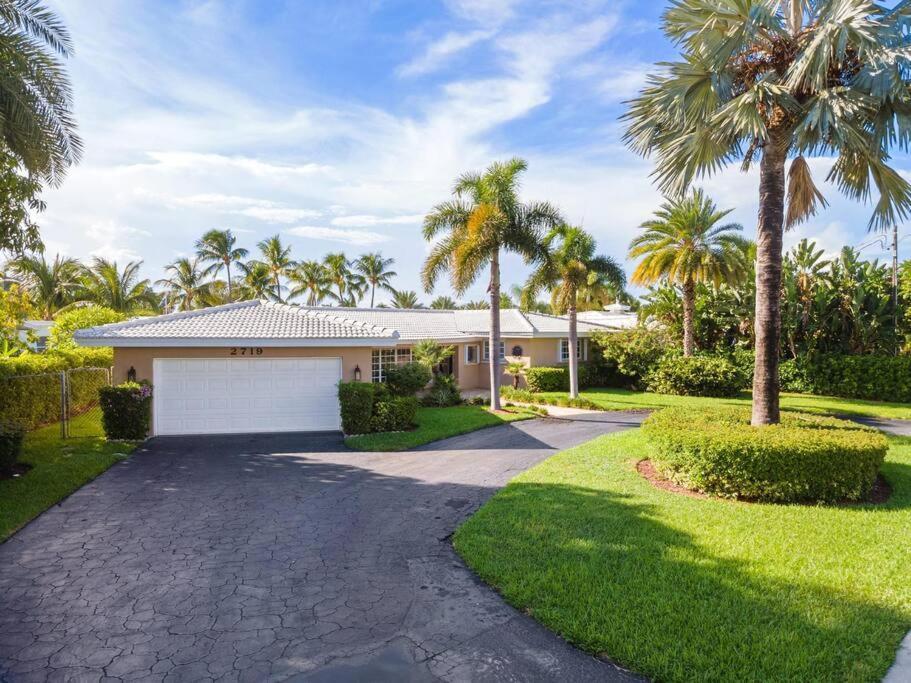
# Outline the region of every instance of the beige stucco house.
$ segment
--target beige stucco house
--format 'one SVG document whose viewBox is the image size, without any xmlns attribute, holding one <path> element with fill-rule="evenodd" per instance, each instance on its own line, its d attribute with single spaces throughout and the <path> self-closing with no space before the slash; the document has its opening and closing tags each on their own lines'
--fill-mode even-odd
<svg viewBox="0 0 911 683">
<path fill-rule="evenodd" d="M 489 388 L 489 310 L 417 310 L 310 307 L 251 300 L 205 309 L 131 320 L 80 331 L 75 336 L 80 345 L 114 347 L 114 382 L 133 378 L 153 383 L 153 434 L 187 434 L 338 430 L 340 421 L 336 387 L 339 380 L 382 381 L 387 367 L 410 361 L 413 344 L 429 338 L 456 349 L 447 368 L 463 390 Z M 568 362 L 568 319 L 509 309 L 501 311 L 501 363 L 518 360 L 529 366 L 549 366 Z M 588 359 L 590 334 L 611 327 L 579 321 L 577 354 L 582 361 Z"/>
</svg>

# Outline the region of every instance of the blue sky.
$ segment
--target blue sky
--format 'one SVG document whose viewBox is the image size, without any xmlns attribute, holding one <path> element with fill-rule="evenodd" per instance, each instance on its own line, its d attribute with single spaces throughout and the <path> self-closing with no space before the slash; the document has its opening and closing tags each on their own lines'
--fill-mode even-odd
<svg viewBox="0 0 911 683">
<path fill-rule="evenodd" d="M 657 25 L 664 2 L 611 0 L 247 0 L 49 0 L 71 28 L 77 51 L 70 65 L 86 156 L 61 188 L 46 192 L 48 208 L 41 221 L 47 248 L 83 258 L 94 254 L 124 260 L 143 259 L 145 276 L 158 279 L 166 262 L 191 253 L 194 240 L 208 228 L 231 228 L 251 251 L 260 239 L 278 233 L 292 245 L 295 259 L 312 259 L 340 249 L 352 257 L 375 249 L 395 258 L 398 288 L 419 290 L 418 270 L 428 249 L 419 232 L 421 218 L 435 203 L 447 199 L 456 175 L 517 154 L 530 162 L 522 196 L 557 203 L 571 222 L 583 225 L 597 237 L 601 251 L 623 261 L 630 238 L 661 200 L 648 180 L 649 164 L 628 152 L 621 143 L 623 101 L 636 93 L 652 63 L 675 55 Z M 840 199 L 832 187 L 824 187 L 831 208 L 789 235 L 787 245 L 809 236 L 829 250 L 865 241 L 870 208 Z M 734 169 L 701 183 L 751 236 L 755 230 L 757 178 Z M 516 258 L 505 259 L 503 283 L 523 282 L 527 270 Z M 811 162 L 820 183 L 830 163 L 822 158 Z M 465 298 L 479 298 L 485 289 L 481 281 Z M 903 171 L 910 166 L 904 157 L 896 163 Z"/>
</svg>

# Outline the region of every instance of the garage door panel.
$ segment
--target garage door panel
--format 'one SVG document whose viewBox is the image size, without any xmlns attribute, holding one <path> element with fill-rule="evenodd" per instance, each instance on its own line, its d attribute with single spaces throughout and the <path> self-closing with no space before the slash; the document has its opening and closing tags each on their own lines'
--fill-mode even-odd
<svg viewBox="0 0 911 683">
<path fill-rule="evenodd" d="M 282 359 L 156 359 L 154 363 L 155 425 L 157 434 L 233 433 L 282 431 L 337 430 L 340 424 L 336 385 L 341 376 L 341 361 L 337 358 Z"/>
</svg>

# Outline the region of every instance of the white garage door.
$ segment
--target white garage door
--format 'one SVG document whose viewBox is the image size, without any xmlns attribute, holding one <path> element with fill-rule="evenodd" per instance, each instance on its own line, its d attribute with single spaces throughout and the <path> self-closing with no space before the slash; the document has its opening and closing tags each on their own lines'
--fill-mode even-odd
<svg viewBox="0 0 911 683">
<path fill-rule="evenodd" d="M 210 434 L 295 431 L 332 431 L 340 429 L 340 415 L 336 384 L 341 378 L 341 360 L 337 358 L 320 358 L 226 359 L 155 359 L 153 364 L 154 418 L 156 435 Z"/>
</svg>

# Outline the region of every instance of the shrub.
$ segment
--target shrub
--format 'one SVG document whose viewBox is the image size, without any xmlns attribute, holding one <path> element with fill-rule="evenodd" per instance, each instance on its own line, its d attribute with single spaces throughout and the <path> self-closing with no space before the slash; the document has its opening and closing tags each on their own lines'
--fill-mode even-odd
<svg viewBox="0 0 911 683">
<path fill-rule="evenodd" d="M 569 378 L 567 369 L 562 367 L 534 367 L 526 369 L 526 383 L 529 391 L 536 393 L 543 392 L 568 391 L 569 387 Z"/>
<path fill-rule="evenodd" d="M 592 337 L 596 350 L 599 350 L 609 371 L 615 372 L 618 384 L 635 389 L 644 389 L 649 372 L 655 367 L 668 348 L 672 347 L 665 332 L 638 327 L 637 329 L 615 332 L 596 332 Z"/>
<path fill-rule="evenodd" d="M 370 433 L 371 419 L 374 402 L 374 390 L 377 385 L 360 382 L 340 382 L 338 386 L 338 395 L 340 404 L 342 427 L 345 434 L 349 435 Z"/>
<path fill-rule="evenodd" d="M 782 361 L 779 365 L 779 375 L 780 387 L 782 391 L 801 393 L 813 393 L 813 383 L 807 375 L 806 368 L 803 364 L 796 360 L 792 359 Z"/>
<path fill-rule="evenodd" d="M 418 406 L 418 400 L 414 397 L 400 397 L 391 398 L 374 404 L 370 423 L 371 431 L 376 432 L 403 431 L 413 427 Z"/>
<path fill-rule="evenodd" d="M 741 376 L 742 385 L 741 388 L 746 389 L 751 388 L 753 380 L 755 361 L 755 352 L 751 349 L 738 348 L 733 351 L 729 357 L 730 361 L 736 366 Z"/>
<path fill-rule="evenodd" d="M 432 374 L 429 368 L 424 364 L 416 362 L 412 362 L 392 367 L 385 371 L 385 382 L 391 393 L 395 396 L 414 396 L 416 392 L 424 388 L 431 380 Z"/>
<path fill-rule="evenodd" d="M 667 355 L 661 360 L 657 367 L 648 376 L 648 389 L 656 393 L 691 396 L 726 397 L 737 396 L 743 385 L 742 373 L 730 360 L 719 356 L 698 356 L 688 357 Z"/>
<path fill-rule="evenodd" d="M 911 402 L 911 356 L 890 356 L 868 355 L 851 356 L 841 355 L 818 355 L 798 360 L 797 365 L 808 380 L 809 388 L 813 393 L 850 398 L 897 402 Z"/>
<path fill-rule="evenodd" d="M 599 405 L 589 399 L 581 398 L 572 399 L 567 396 L 563 396 L 553 397 L 549 396 L 545 397 L 527 390 L 515 389 L 508 387 L 501 387 L 501 396 L 506 399 L 536 405 L 545 405 L 578 408 L 589 410 L 603 410 Z"/>
<path fill-rule="evenodd" d="M 150 422 L 152 397 L 152 387 L 148 383 L 127 382 L 113 387 L 102 387 L 99 391 L 100 404 L 102 411 L 102 424 L 107 439 L 141 440 L 147 436 Z"/>
<path fill-rule="evenodd" d="M 0 473 L 11 471 L 21 454 L 22 446 L 24 438 L 24 430 L 18 425 L 10 423 L 0 423 Z"/>
<path fill-rule="evenodd" d="M 725 497 L 771 502 L 831 502 L 863 499 L 869 494 L 888 448 L 887 438 L 874 430 L 848 421 L 799 413 L 783 412 L 781 424 L 758 428 L 750 426 L 750 409 L 737 407 L 673 408 L 654 413 L 643 424 L 643 432 L 651 443 L 653 463 L 663 475 L 688 488 Z"/>
<path fill-rule="evenodd" d="M 123 321 L 125 317 L 123 314 L 106 307 L 95 305 L 89 305 L 73 308 L 56 316 L 48 340 L 48 349 L 77 349 L 73 336 L 76 331 L 101 325 Z"/>
<path fill-rule="evenodd" d="M 457 405 L 462 402 L 462 398 L 455 380 L 451 375 L 438 374 L 434 376 L 430 389 L 426 395 L 422 400 L 423 405 L 431 407 L 445 407 Z"/>
</svg>

